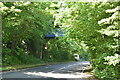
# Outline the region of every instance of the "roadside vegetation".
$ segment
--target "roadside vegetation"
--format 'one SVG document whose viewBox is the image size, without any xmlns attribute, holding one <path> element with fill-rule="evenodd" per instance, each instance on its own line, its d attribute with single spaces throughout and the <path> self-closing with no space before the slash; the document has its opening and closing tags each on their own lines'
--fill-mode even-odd
<svg viewBox="0 0 120 80">
<path fill-rule="evenodd" d="M 120 77 L 120 64 L 119 66 L 120 59 L 119 54 L 120 56 L 119 49 L 120 49 L 119 44 L 119 36 L 118 29 L 119 31 L 118 22 L 120 21 L 118 13 L 120 11 L 118 7 L 119 7 L 118 2 L 42 2 L 44 3 L 40 2 L 39 3 L 35 2 L 0 2 L 0 7 L 1 5 L 0 11 L 2 14 L 2 64 L 3 68 L 7 66 L 20 65 L 34 65 L 53 62 L 60 62 L 73 61 L 74 59 L 73 54 L 79 54 L 81 59 L 84 60 L 89 60 L 91 63 L 93 68 L 92 72 L 94 76 L 100 79 L 119 79 Z M 64 36 L 52 38 L 45 38 L 45 35 L 49 33 L 49 32 L 53 32 L 53 29 L 60 29 L 64 31 Z"/>
</svg>

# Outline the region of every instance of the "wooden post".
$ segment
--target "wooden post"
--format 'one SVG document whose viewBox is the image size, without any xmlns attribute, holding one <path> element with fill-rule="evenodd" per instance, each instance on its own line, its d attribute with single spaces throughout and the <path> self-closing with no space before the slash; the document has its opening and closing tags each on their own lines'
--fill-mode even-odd
<svg viewBox="0 0 120 80">
<path fill-rule="evenodd" d="M 43 45 L 41 45 L 41 50 L 40 59 L 44 58 L 42 57 L 43 51 L 42 52 L 43 48 Z"/>
</svg>

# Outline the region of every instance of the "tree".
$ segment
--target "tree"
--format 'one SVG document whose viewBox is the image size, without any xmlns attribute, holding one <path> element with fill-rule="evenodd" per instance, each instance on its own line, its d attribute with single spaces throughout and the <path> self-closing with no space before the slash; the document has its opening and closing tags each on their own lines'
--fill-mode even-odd
<svg viewBox="0 0 120 80">
<path fill-rule="evenodd" d="M 59 9 L 57 13 L 56 15 L 55 13 L 55 25 L 59 25 L 60 27 L 64 28 L 67 33 L 67 35 L 66 33 L 68 39 L 77 42 L 77 44 L 80 44 L 81 41 L 84 41 L 84 45 L 85 43 L 87 48 L 88 46 L 87 52 L 89 56 L 90 60 L 92 63 L 92 64 L 94 75 L 98 77 L 99 78 L 118 78 L 118 73 L 115 72 L 116 70 L 113 71 L 116 75 L 111 74 L 111 76 L 108 71 L 109 70 L 108 66 L 106 67 L 105 63 L 104 65 L 105 60 L 104 57 L 114 54 L 115 51 L 116 53 L 116 50 L 114 50 L 108 47 L 109 46 L 112 44 L 113 45 L 117 45 L 114 40 L 115 40 L 115 38 L 109 37 L 103 34 L 105 34 L 106 29 L 105 29 L 108 24 L 106 26 L 102 27 L 99 26 L 98 21 L 99 21 L 104 18 L 111 16 L 111 14 L 106 14 L 106 9 L 113 8 L 115 8 L 118 4 L 119 3 L 105 2 L 85 2 L 87 3 L 81 2 L 64 2 L 59 4 Z M 114 32 L 108 31 L 111 32 L 113 36 L 114 35 L 118 32 L 118 29 L 115 29 Z M 116 25 L 116 21 L 114 24 Z M 117 39 L 116 40 L 116 42 L 118 42 Z M 110 71 L 114 69 L 112 67 L 112 69 Z M 104 29 L 104 30 L 102 29 L 103 27 Z M 102 31 L 102 34 L 100 32 Z M 84 49 L 83 46 L 82 48 Z M 116 12 L 115 14 L 117 14 Z M 104 23 L 103 21 L 102 23 Z M 109 35 L 111 35 L 110 33 Z M 119 46 L 115 46 L 117 47 Z"/>
<path fill-rule="evenodd" d="M 106 13 L 110 13 L 113 15 L 110 15 L 110 17 L 102 19 L 103 20 L 98 21 L 99 24 L 101 24 L 99 25 L 103 27 L 104 25 L 104 28 L 98 31 L 105 36 L 107 36 L 104 38 L 110 38 L 111 40 L 105 42 L 108 43 L 104 46 L 108 47 L 109 51 L 109 54 L 105 55 L 107 56 L 105 57 L 104 58 L 106 62 L 104 63 L 107 65 L 103 71 L 102 70 L 103 74 L 104 76 L 105 74 L 105 78 L 111 78 L 115 79 L 119 78 L 118 79 L 120 78 L 119 75 L 120 75 L 119 72 L 120 71 L 119 66 L 120 68 L 119 61 L 120 63 L 119 58 L 120 60 L 119 53 L 119 35 L 118 30 L 119 32 L 118 22 L 120 21 L 118 11 L 119 13 L 119 9 L 118 7 L 120 6 L 117 6 L 113 9 L 108 9 L 107 8 Z M 106 72 L 110 72 L 106 74 L 103 73 Z"/>
<path fill-rule="evenodd" d="M 9 60 L 10 59 L 4 57 L 11 56 L 18 56 L 16 57 L 20 58 L 20 55 L 27 54 L 31 53 L 29 54 L 38 55 L 36 56 L 40 55 L 41 51 L 41 48 L 42 44 L 46 42 L 45 38 L 44 40 L 44 35 L 47 31 L 51 29 L 52 27 L 51 28 L 53 21 L 52 14 L 51 14 L 47 11 L 43 10 L 50 4 L 46 3 L 46 7 L 42 7 L 43 4 L 42 3 L 24 2 L 5 2 L 0 4 L 2 4 L 2 8 L 1 6 L 0 10 L 2 14 L 3 23 L 2 24 L 2 31 L 3 37 L 2 35 L 3 47 L 3 62 L 6 61 L 5 59 L 9 59 L 7 61 L 9 62 Z"/>
</svg>

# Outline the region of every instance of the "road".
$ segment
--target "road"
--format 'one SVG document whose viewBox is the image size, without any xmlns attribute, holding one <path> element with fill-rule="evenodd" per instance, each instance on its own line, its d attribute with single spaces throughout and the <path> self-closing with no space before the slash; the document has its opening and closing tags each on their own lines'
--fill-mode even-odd
<svg viewBox="0 0 120 80">
<path fill-rule="evenodd" d="M 83 78 L 89 77 L 93 75 L 89 74 L 83 73 L 84 68 L 86 68 L 90 63 L 87 61 L 84 61 L 80 62 L 72 62 L 57 64 L 48 65 L 36 67 L 27 69 L 20 70 L 7 72 L 3 72 L 2 75 L 3 80 L 18 80 L 14 78 L 22 78 L 24 80 L 28 78 L 30 80 L 32 79 L 29 78 L 36 79 L 40 80 L 42 79 L 49 78 L 49 80 L 55 78 L 63 78 L 67 80 L 68 77 L 68 79 L 72 78 L 76 78 L 76 79 L 78 78 L 82 80 L 83 80 Z"/>
</svg>

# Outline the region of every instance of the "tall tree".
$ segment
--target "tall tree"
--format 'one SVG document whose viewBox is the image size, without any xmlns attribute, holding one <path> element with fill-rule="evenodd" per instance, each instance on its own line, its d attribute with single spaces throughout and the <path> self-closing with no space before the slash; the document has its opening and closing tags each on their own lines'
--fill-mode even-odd
<svg viewBox="0 0 120 80">
<path fill-rule="evenodd" d="M 106 72 L 109 70 L 108 66 L 106 67 L 107 66 L 103 63 L 105 62 L 104 57 L 106 57 L 108 55 L 113 55 L 116 50 L 114 50 L 108 47 L 109 46 L 112 44 L 113 44 L 117 47 L 118 47 L 116 43 L 117 42 L 118 42 L 117 39 L 104 35 L 102 34 L 106 34 L 114 36 L 115 36 L 115 33 L 117 37 L 117 35 L 118 29 L 115 28 L 114 32 L 109 31 L 109 33 L 105 33 L 106 29 L 105 28 L 110 25 L 107 24 L 106 26 L 100 27 L 100 25 L 98 23 L 101 19 L 106 18 L 112 15 L 110 14 L 106 14 L 106 10 L 110 8 L 115 8 L 118 4 L 116 1 L 115 3 L 113 2 L 78 2 L 62 2 L 64 3 L 60 3 L 56 6 L 59 6 L 59 9 L 56 15 L 55 16 L 55 25 L 58 25 L 62 27 L 66 30 L 68 39 L 70 39 L 77 42 L 77 43 L 78 45 L 83 40 L 87 47 L 88 46 L 87 52 L 90 58 L 90 60 L 92 63 L 93 71 L 95 75 L 96 76 L 100 78 L 118 78 L 116 71 L 117 70 L 113 70 L 114 68 L 113 66 L 112 69 L 114 73 L 110 75 L 109 72 Z M 106 19 L 104 19 L 110 21 L 111 19 L 113 22 L 114 18 L 112 19 L 110 17 L 110 20 Z M 115 25 L 116 25 L 116 22 L 112 23 Z M 117 14 L 116 12 L 113 16 Z M 115 73 L 117 75 L 112 75 Z M 101 22 L 101 23 L 105 23 L 103 22 Z M 111 29 L 113 30 L 112 27 Z M 80 41 L 78 42 L 76 41 Z M 105 22 L 106 23 L 106 20 Z M 103 28 L 105 29 L 102 29 Z M 100 32 L 102 33 L 99 33 Z M 116 42 L 115 41 L 116 39 Z M 105 73 L 107 74 L 104 74 Z"/>
</svg>

